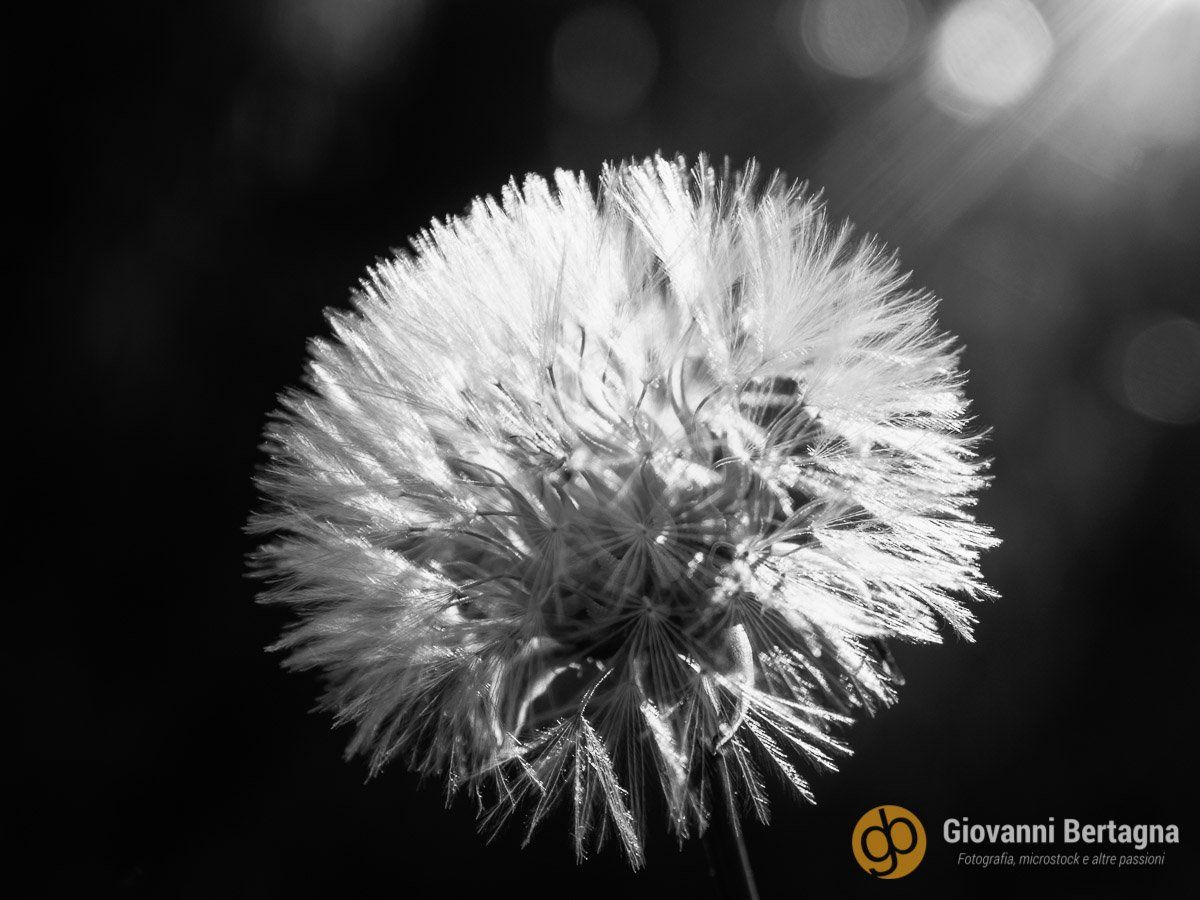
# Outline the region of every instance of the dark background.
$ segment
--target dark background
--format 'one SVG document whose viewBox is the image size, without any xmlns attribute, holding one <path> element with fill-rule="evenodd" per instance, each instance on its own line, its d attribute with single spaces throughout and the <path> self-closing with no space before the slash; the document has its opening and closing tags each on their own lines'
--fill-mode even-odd
<svg viewBox="0 0 1200 900">
<path fill-rule="evenodd" d="M 577 868 L 560 819 L 522 850 L 515 830 L 484 846 L 466 801 L 444 811 L 440 788 L 395 770 L 366 785 L 364 764 L 340 758 L 347 737 L 312 709 L 318 678 L 284 674 L 263 650 L 286 621 L 282 611 L 256 606 L 243 562 L 259 431 L 278 391 L 299 378 L 307 337 L 324 332 L 323 307 L 344 305 L 363 268 L 423 226 L 519 174 L 562 166 L 596 173 L 603 161 L 664 151 L 758 160 L 825 188 L 831 214 L 881 235 L 942 298 L 941 323 L 962 337 L 979 422 L 990 427 L 995 480 L 978 510 L 1005 541 L 984 563 L 1003 599 L 979 609 L 978 643 L 896 649 L 908 681 L 898 705 L 848 732 L 856 754 L 814 784 L 818 806 L 797 806 L 780 793 L 772 826 L 748 829 L 763 898 L 878 892 L 849 856 L 850 827 L 872 805 L 895 802 L 916 811 L 931 833 L 926 862 L 887 890 L 1001 892 L 1036 882 L 1098 895 L 1165 883 L 1191 869 L 1193 750 L 1200 362 L 1200 3 L 1173 0 L 1135 4 L 919 3 L 874 4 L 683 2 L 639 5 L 352 0 L 229 1 L 56 7 L 10 36 L 34 51 L 6 91 L 17 120 L 9 139 L 21 269 L 35 362 L 9 379 L 46 425 L 9 431 L 25 464 L 11 469 L 16 524 L 33 542 L 10 562 L 31 581 L 10 596 L 6 666 L 23 763 L 8 773 L 23 797 L 15 859 L 4 875 L 33 895 L 274 896 L 716 896 L 698 843 L 679 851 L 655 828 L 646 871 L 632 875 L 614 848 Z M 949 815 L 981 822 L 1042 822 L 1048 817 L 1180 824 L 1184 840 L 1161 869 L 999 872 L 960 868 L 937 833 Z"/>
</svg>

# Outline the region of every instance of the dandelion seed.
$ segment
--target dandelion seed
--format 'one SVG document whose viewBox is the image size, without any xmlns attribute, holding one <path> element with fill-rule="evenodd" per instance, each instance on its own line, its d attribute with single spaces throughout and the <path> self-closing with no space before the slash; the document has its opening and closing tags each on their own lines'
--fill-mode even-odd
<svg viewBox="0 0 1200 900">
<path fill-rule="evenodd" d="M 321 669 L 329 678 L 325 704 L 355 730 L 349 752 L 366 754 L 373 772 L 394 758 L 476 796 L 488 831 L 522 808 L 531 833 L 560 799 L 570 804 L 578 856 L 614 836 L 637 867 L 651 810 L 661 808 L 680 839 L 706 827 L 718 789 L 765 820 L 770 776 L 809 798 L 808 772 L 835 767 L 837 726 L 895 699 L 888 641 L 937 642 L 942 624 L 969 639 L 973 618 L 962 602 L 992 595 L 977 569 L 978 554 L 995 541 L 969 512 L 984 475 L 969 435 L 955 345 L 933 325 L 933 298 L 909 288 L 893 257 L 826 223 L 819 203 L 776 177 L 759 189 L 753 166 L 735 175 L 656 158 L 605 169 L 596 195 L 582 177 L 557 172 L 553 187 L 534 175 L 426 230 L 405 254 L 372 268 L 350 312 L 330 315 L 334 338 L 314 341 L 304 388 L 287 393 L 267 430 L 262 506 L 250 528 L 269 537 L 254 559 L 267 584 L 261 599 L 293 607 L 298 621 L 278 643 L 292 667 Z"/>
</svg>

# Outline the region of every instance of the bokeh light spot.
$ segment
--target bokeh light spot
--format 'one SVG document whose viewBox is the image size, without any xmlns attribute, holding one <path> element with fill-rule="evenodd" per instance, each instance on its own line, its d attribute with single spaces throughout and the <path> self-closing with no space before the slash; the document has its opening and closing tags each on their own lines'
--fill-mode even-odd
<svg viewBox="0 0 1200 900">
<path fill-rule="evenodd" d="M 271 24 L 274 37 L 288 56 L 299 66 L 312 72 L 314 79 L 319 81 L 330 75 L 342 82 L 353 82 L 385 70 L 405 55 L 406 46 L 422 19 L 427 0 L 275 0 L 271 10 Z"/>
<path fill-rule="evenodd" d="M 1126 402 L 1132 410 L 1152 420 L 1175 424 L 1187 424 L 1200 420 L 1200 324 L 1182 317 L 1171 317 L 1146 326 L 1136 333 L 1125 349 L 1122 371 L 1122 383 Z"/>
<path fill-rule="evenodd" d="M 892 72 L 901 58 L 919 11 L 908 0 L 816 0 L 804 5 L 800 19 L 801 36 L 805 50 L 819 65 L 837 74 L 854 78 L 872 78 Z"/>
<path fill-rule="evenodd" d="M 585 8 L 564 21 L 554 37 L 550 61 L 554 91 L 559 101 L 574 112 L 593 119 L 617 119 L 634 113 L 642 104 L 657 73 L 659 57 L 656 39 L 646 20 L 636 9 L 622 4 L 605 4 Z"/>
<path fill-rule="evenodd" d="M 1035 7 L 1026 0 L 966 0 L 952 9 L 939 25 L 934 41 L 930 71 L 930 88 L 933 99 L 950 113 L 963 120 L 979 120 L 1019 101 L 1032 90 L 1049 64 L 1053 51 L 1053 40 L 1045 22 Z"/>
</svg>

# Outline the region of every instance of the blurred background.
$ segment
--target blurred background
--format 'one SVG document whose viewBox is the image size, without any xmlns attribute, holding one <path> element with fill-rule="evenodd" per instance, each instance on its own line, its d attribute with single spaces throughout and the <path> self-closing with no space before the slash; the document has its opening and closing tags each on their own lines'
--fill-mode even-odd
<svg viewBox="0 0 1200 900">
<path fill-rule="evenodd" d="M 1184 731 L 1194 715 L 1200 441 L 1200 1 L 834 0 L 465 3 L 448 0 L 220 0 L 84 6 L 14 31 L 33 53 L 5 91 L 18 116 L 9 175 L 18 220 L 36 388 L 19 392 L 46 420 L 16 481 L 17 510 L 40 509 L 48 522 L 28 528 L 39 590 L 12 599 L 6 667 L 26 765 L 8 773 L 25 798 L 13 876 L 34 874 L 35 896 L 114 890 L 141 896 L 651 896 L 716 897 L 699 844 L 650 843 L 648 870 L 632 875 L 614 848 L 577 868 L 560 819 L 523 850 L 515 830 L 484 846 L 466 801 L 445 812 L 440 788 L 393 770 L 370 784 L 326 715 L 311 715 L 318 678 L 283 674 L 262 648 L 279 633 L 285 614 L 257 606 L 242 563 L 260 430 L 277 392 L 300 376 L 308 336 L 324 333 L 323 308 L 344 305 L 364 268 L 424 226 L 520 174 L 564 167 L 595 175 L 604 161 L 662 152 L 757 160 L 825 191 L 829 211 L 896 246 L 917 280 L 941 295 L 940 322 L 962 338 L 978 422 L 989 427 L 995 479 L 978 512 L 1005 541 L 983 565 L 1003 599 L 980 609 L 976 644 L 896 648 L 908 681 L 898 706 L 854 727 L 841 773 L 815 779 L 815 808 L 780 795 L 771 827 L 749 827 L 750 850 L 764 898 L 878 890 L 850 860 L 850 828 L 872 804 L 906 805 L 935 833 L 950 815 L 980 822 L 1040 822 L 1049 817 L 1181 824 L 1184 844 L 1157 870 L 964 870 L 934 836 L 925 863 L 895 890 L 1005 893 L 1028 881 L 1102 896 L 1181 875 L 1194 833 L 1184 800 L 1195 757 Z"/>
</svg>

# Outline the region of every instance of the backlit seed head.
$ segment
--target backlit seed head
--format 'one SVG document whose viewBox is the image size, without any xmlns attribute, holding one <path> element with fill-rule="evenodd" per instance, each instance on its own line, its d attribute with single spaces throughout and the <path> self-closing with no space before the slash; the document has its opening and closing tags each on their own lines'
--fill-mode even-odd
<svg viewBox="0 0 1200 900">
<path fill-rule="evenodd" d="M 826 224 L 820 204 L 777 178 L 759 189 L 753 168 L 733 176 L 656 158 L 606 169 L 595 194 L 581 177 L 558 172 L 553 187 L 535 176 L 428 228 L 405 254 L 372 268 L 350 312 L 330 314 L 333 338 L 314 341 L 305 386 L 287 394 L 268 428 L 262 507 L 250 527 L 269 536 L 256 557 L 266 599 L 294 608 L 298 620 L 279 643 L 294 668 L 320 668 L 328 677 L 327 702 L 376 770 L 394 757 L 478 795 L 488 828 L 525 805 L 531 833 L 562 794 L 570 797 L 578 853 L 614 834 L 638 866 L 652 791 L 680 837 L 707 822 L 714 770 L 765 818 L 764 769 L 808 796 L 803 768 L 832 768 L 833 725 L 894 699 L 888 640 L 937 641 L 942 623 L 968 638 L 973 619 L 960 600 L 988 596 L 976 559 L 994 541 L 967 511 L 984 478 L 970 438 L 953 340 L 935 330 L 931 296 L 908 289 L 893 257 Z"/>
</svg>

